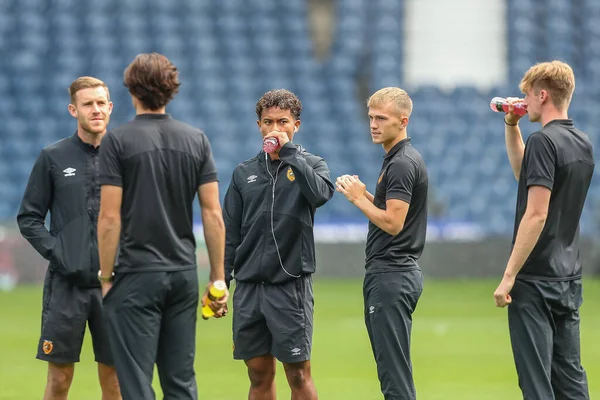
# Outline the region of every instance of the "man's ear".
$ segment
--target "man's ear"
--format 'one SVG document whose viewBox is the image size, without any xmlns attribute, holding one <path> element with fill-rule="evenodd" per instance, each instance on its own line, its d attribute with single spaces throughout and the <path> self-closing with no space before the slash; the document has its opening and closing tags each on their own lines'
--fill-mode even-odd
<svg viewBox="0 0 600 400">
<path fill-rule="evenodd" d="M 68 106 L 68 110 L 72 117 L 76 118 L 78 117 L 78 113 L 76 108 L 73 104 L 69 104 Z"/>
<path fill-rule="evenodd" d="M 542 104 L 549 99 L 549 94 L 547 90 L 545 90 L 541 89 L 539 95 L 540 95 L 540 99 L 542 103 Z"/>
<path fill-rule="evenodd" d="M 406 128 L 409 122 L 409 118 L 407 117 L 402 117 L 401 122 L 403 128 Z"/>
</svg>

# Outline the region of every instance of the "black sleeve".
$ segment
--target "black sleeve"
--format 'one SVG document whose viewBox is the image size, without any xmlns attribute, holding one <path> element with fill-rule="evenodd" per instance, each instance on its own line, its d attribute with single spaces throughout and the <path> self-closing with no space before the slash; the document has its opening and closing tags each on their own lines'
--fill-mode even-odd
<svg viewBox="0 0 600 400">
<path fill-rule="evenodd" d="M 300 191 L 310 204 L 315 207 L 319 207 L 325 204 L 334 194 L 335 188 L 330 178 L 330 171 L 325 161 L 321 159 L 312 167 L 307 163 L 306 158 L 302 156 L 299 149 L 294 146 L 290 141 L 281 148 L 279 153 L 280 159 L 291 166 L 299 186 Z"/>
<path fill-rule="evenodd" d="M 111 132 L 108 132 L 102 140 L 99 153 L 99 181 L 100 185 L 109 185 L 122 187 L 123 183 L 123 173 L 119 146 L 114 136 Z"/>
<path fill-rule="evenodd" d="M 540 131 L 531 135 L 528 140 L 525 148 L 524 161 L 526 186 L 542 186 L 552 190 L 553 186 L 555 172 L 556 156 L 555 148 L 549 138 Z"/>
<path fill-rule="evenodd" d="M 409 157 L 402 157 L 392 161 L 389 166 L 386 173 L 387 184 L 386 189 L 386 200 L 395 199 L 404 201 L 410 204 L 413 190 L 417 182 L 418 173 L 416 164 Z"/>
<path fill-rule="evenodd" d="M 203 158 L 199 166 L 198 176 L 199 178 L 198 186 L 211 182 L 217 181 L 218 179 L 216 167 L 213 155 L 211 149 L 210 143 L 207 137 L 203 133 L 202 138 L 202 152 Z"/>
<path fill-rule="evenodd" d="M 53 192 L 50 165 L 46 152 L 42 151 L 35 164 L 31 172 L 25 191 L 17 218 L 19 228 L 22 235 L 34 248 L 41 256 L 48 260 L 51 258 L 55 243 L 55 239 L 46 228 L 45 221 L 52 200 Z"/>
<path fill-rule="evenodd" d="M 243 203 L 241 195 L 235 183 L 235 173 L 226 192 L 224 200 L 223 213 L 226 230 L 225 261 L 225 276 L 227 285 L 229 286 L 234 268 L 236 250 L 241 243 L 241 230 Z"/>
</svg>

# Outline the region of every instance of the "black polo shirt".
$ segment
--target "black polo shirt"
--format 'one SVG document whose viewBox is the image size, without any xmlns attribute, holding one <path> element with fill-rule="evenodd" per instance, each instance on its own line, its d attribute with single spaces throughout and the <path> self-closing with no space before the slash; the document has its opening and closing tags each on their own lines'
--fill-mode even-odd
<svg viewBox="0 0 600 400">
<path fill-rule="evenodd" d="M 179 270 L 196 267 L 196 245 L 193 230 L 193 202 L 200 185 L 218 180 L 216 170 L 208 139 L 202 131 L 171 118 L 169 114 L 145 114 L 136 116 L 134 120 L 106 134 L 103 139 L 100 154 L 100 184 L 123 187 L 121 240 L 116 270 L 120 272 L 137 271 L 154 271 Z"/>
<path fill-rule="evenodd" d="M 385 155 L 374 198 L 374 205 L 381 209 L 386 209 L 386 200 L 397 199 L 410 203 L 403 230 L 394 236 L 388 234 L 370 221 L 366 247 L 366 267 L 367 273 L 419 269 L 417 262 L 424 248 L 427 225 L 427 208 L 428 176 L 425 164 L 421 156 L 407 138 L 398 143 Z"/>
<path fill-rule="evenodd" d="M 585 133 L 575 128 L 571 120 L 554 120 L 545 125 L 542 130 L 534 133 L 527 140 L 519 178 L 513 246 L 520 222 L 526 210 L 529 186 L 544 186 L 552 191 L 546 223 L 535 247 L 518 275 L 519 279 L 565 280 L 580 278 L 582 274 L 582 268 L 579 256 L 579 222 L 594 169 L 594 162 L 592 144 Z"/>
</svg>

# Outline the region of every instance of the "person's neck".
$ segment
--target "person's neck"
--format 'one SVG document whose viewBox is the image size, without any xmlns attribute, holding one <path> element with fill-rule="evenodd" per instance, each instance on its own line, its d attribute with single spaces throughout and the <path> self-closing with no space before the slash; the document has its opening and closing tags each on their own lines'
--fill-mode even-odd
<svg viewBox="0 0 600 400">
<path fill-rule="evenodd" d="M 166 106 L 155 110 L 146 109 L 142 107 L 136 107 L 136 115 L 147 114 L 166 114 Z"/>
<path fill-rule="evenodd" d="M 568 111 L 566 110 L 560 111 L 562 110 L 553 109 L 549 109 L 551 110 L 547 110 L 542 116 L 541 115 L 540 122 L 543 128 L 545 126 L 552 121 L 557 120 L 563 120 L 568 119 Z"/>
<path fill-rule="evenodd" d="M 403 140 L 407 138 L 407 133 L 405 128 L 393 141 L 385 143 L 382 144 L 384 150 L 386 154 L 397 144 Z"/>
<path fill-rule="evenodd" d="M 106 131 L 103 132 L 98 134 L 93 134 L 79 127 L 77 131 L 77 133 L 79 137 L 84 143 L 89 144 L 95 147 L 98 147 L 103 137 L 106 133 Z"/>
<path fill-rule="evenodd" d="M 279 160 L 279 153 L 277 152 L 271 152 L 273 153 L 268 153 L 269 156 L 272 161 L 277 160 Z"/>
</svg>

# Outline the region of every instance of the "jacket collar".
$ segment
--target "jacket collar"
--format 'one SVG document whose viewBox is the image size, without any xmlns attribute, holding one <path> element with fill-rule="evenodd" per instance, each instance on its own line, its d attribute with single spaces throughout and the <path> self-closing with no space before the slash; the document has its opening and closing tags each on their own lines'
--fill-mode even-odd
<svg viewBox="0 0 600 400">
<path fill-rule="evenodd" d="M 72 141 L 79 147 L 83 150 L 87 152 L 91 152 L 100 150 L 99 149 L 99 145 L 97 148 L 90 144 L 83 142 L 76 131 L 72 137 Z"/>
</svg>

